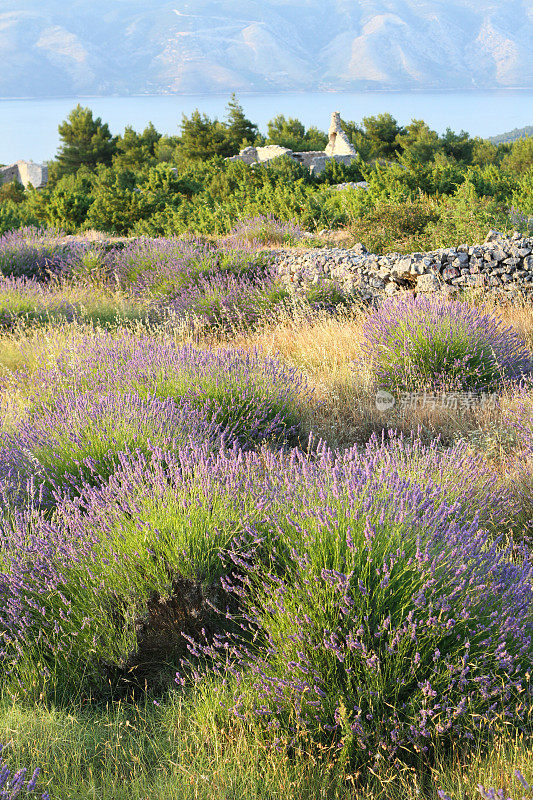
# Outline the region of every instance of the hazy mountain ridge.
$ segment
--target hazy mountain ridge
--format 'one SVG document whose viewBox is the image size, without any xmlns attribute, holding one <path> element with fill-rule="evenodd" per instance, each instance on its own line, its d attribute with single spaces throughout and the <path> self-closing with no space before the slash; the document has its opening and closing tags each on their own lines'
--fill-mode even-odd
<svg viewBox="0 0 533 800">
<path fill-rule="evenodd" d="M 526 126 L 520 129 L 516 128 L 511 131 L 505 132 L 497 136 L 489 137 L 489 140 L 494 144 L 507 143 L 516 141 L 523 138 L 533 137 L 533 126 Z"/>
<path fill-rule="evenodd" d="M 438 90 L 475 88 L 526 87 L 533 86 L 533 0 L 450 0 L 272 0 L 261 2 L 254 0 L 153 0 L 148 7 L 140 0 L 74 0 L 67 7 L 57 0 L 0 0 L 0 97 L 77 94 L 202 92 L 358 89 Z"/>
</svg>

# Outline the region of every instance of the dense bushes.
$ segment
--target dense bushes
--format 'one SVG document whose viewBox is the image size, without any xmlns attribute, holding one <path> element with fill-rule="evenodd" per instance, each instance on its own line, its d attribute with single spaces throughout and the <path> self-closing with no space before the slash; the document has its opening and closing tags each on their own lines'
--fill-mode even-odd
<svg viewBox="0 0 533 800">
<path fill-rule="evenodd" d="M 444 392 L 471 391 L 494 391 L 510 380 L 517 380 L 531 369 L 530 357 L 523 340 L 514 330 L 504 326 L 500 319 L 483 313 L 461 301 L 448 300 L 437 297 L 411 297 L 401 301 L 389 300 L 367 318 L 363 327 L 364 337 L 363 349 L 365 357 L 380 387 L 397 392 L 425 389 Z"/>
<path fill-rule="evenodd" d="M 54 275 L 69 274 L 72 269 L 83 260 L 84 254 L 92 248 L 88 242 L 71 242 L 67 244 L 61 243 L 61 232 L 46 231 L 35 228 L 26 228 L 21 231 L 15 231 L 0 236 L 0 271 L 4 276 L 33 278 L 44 281 Z"/>
<path fill-rule="evenodd" d="M 404 129 L 388 114 L 365 118 L 361 126 L 349 121 L 343 125 L 361 157 L 349 167 L 329 161 L 323 174 L 315 177 L 292 159 L 280 158 L 260 168 L 223 160 L 245 143 L 265 144 L 265 139 L 245 116 L 234 97 L 228 107 L 228 122 L 213 121 L 198 112 L 183 120 L 181 137 L 162 136 L 151 125 L 141 134 L 128 127 L 122 136 L 112 138 L 107 127 L 87 109 L 76 108 L 60 128 L 63 145 L 58 161 L 51 164 L 49 185 L 41 191 L 3 190 L 0 197 L 0 233 L 29 224 L 58 228 L 71 232 L 91 228 L 122 235 L 173 235 L 188 231 L 209 234 L 227 234 L 240 219 L 270 214 L 285 220 L 296 219 L 311 230 L 355 224 L 354 232 L 378 249 L 449 245 L 462 241 L 468 233 L 482 239 L 488 227 L 510 227 L 508 213 L 510 206 L 527 215 L 533 213 L 530 140 L 496 146 L 449 130 L 441 137 L 418 119 Z M 296 149 L 323 148 L 327 138 L 313 127 L 306 131 L 299 121 L 278 116 L 269 123 L 269 142 L 285 143 Z M 402 203 L 410 203 L 408 230 L 395 237 L 395 215 L 390 209 Z M 369 192 L 330 192 L 330 185 L 364 179 L 369 182 Z M 382 230 L 372 239 L 372 231 L 376 226 Z"/>
<path fill-rule="evenodd" d="M 435 245 L 441 214 L 449 217 L 448 206 L 459 207 L 453 227 L 443 230 L 440 238 L 464 239 L 471 221 L 464 220 L 464 211 L 469 209 L 469 216 L 483 206 L 485 214 L 473 232 L 479 237 L 489 226 L 510 227 L 506 208 L 512 205 L 529 213 L 531 187 L 526 175 L 517 176 L 491 167 L 492 172 L 450 164 L 372 166 L 364 171 L 370 185 L 369 192 L 355 191 L 332 192 L 328 185 L 353 180 L 348 168 L 339 165 L 313 180 L 304 169 L 283 158 L 261 169 L 215 159 L 205 164 L 181 164 L 176 175 L 173 167 L 164 164 L 134 172 L 116 172 L 110 167 L 101 167 L 90 178 L 84 177 L 82 186 L 70 177 L 31 195 L 10 212 L 6 205 L 4 229 L 19 225 L 18 220 L 31 219 L 72 232 L 84 228 L 94 228 L 116 234 L 170 235 L 185 232 L 227 234 L 241 219 L 270 214 L 285 220 L 296 219 L 310 229 L 343 226 L 364 217 L 367 209 L 379 220 L 388 207 L 411 203 L 421 211 L 412 224 L 410 234 L 423 234 L 428 222 L 436 225 Z M 379 222 L 388 232 L 394 245 L 395 220 Z M 386 241 L 380 246 L 390 247 Z M 367 224 L 374 226 L 370 217 Z"/>
<path fill-rule="evenodd" d="M 234 713 L 261 720 L 276 738 L 286 742 L 303 736 L 325 746 L 336 743 L 352 767 L 377 764 L 383 757 L 409 761 L 453 738 L 467 740 L 502 714 L 516 725 L 527 712 L 527 668 L 531 655 L 532 565 L 526 552 L 508 548 L 485 533 L 472 513 L 472 499 L 503 507 L 498 488 L 471 480 L 459 486 L 452 467 L 468 468 L 462 448 L 450 459 L 444 485 L 405 476 L 413 444 L 397 440 L 388 459 L 386 444 L 361 452 L 333 453 L 324 449 L 315 461 L 300 451 L 276 454 L 265 448 L 247 455 L 238 449 L 211 452 L 207 446 L 194 444 L 174 454 L 159 445 L 149 452 L 121 456 L 108 483 L 95 487 L 78 484 L 80 498 L 60 501 L 54 520 L 38 512 L 12 512 L 3 522 L 2 624 L 5 669 L 9 670 L 10 684 L 34 692 L 94 691 L 105 680 L 106 664 L 119 670 L 141 644 L 133 622 L 148 614 L 151 594 L 170 597 L 180 580 L 209 585 L 226 572 L 222 585 L 233 601 L 207 622 L 176 619 L 166 635 L 159 630 L 155 657 L 172 660 L 172 652 L 185 655 L 182 633 L 186 633 L 192 657 L 209 658 L 233 687 Z M 415 443 L 419 469 L 439 470 L 439 452 Z"/>
</svg>

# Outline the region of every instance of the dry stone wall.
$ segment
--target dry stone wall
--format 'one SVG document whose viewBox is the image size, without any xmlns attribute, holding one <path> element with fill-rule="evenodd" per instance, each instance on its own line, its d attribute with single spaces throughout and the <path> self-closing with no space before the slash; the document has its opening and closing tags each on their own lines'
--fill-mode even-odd
<svg viewBox="0 0 533 800">
<path fill-rule="evenodd" d="M 508 237 L 492 230 L 483 244 L 440 249 L 431 252 L 406 255 L 391 253 L 382 256 L 370 253 L 360 244 L 348 249 L 335 248 L 280 251 L 276 253 L 276 269 L 281 281 L 295 292 L 303 292 L 312 286 L 334 287 L 346 295 L 355 295 L 367 300 L 382 296 L 391 296 L 406 290 L 422 293 L 440 292 L 452 295 L 465 288 L 508 296 L 533 291 L 533 238 L 524 238 L 518 232 Z"/>
</svg>

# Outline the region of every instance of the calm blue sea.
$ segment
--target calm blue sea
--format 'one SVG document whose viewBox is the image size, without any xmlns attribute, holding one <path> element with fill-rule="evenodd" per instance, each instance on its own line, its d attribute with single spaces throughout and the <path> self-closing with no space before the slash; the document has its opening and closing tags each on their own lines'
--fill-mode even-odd
<svg viewBox="0 0 533 800">
<path fill-rule="evenodd" d="M 359 121 L 365 116 L 385 112 L 391 112 L 401 124 L 409 123 L 412 118 L 423 119 L 441 134 L 448 126 L 457 131 L 464 129 L 472 135 L 487 137 L 515 128 L 533 124 L 533 90 L 503 90 L 495 92 L 427 93 L 370 92 L 254 94 L 240 94 L 239 99 L 248 117 L 265 132 L 268 120 L 278 114 L 300 118 L 306 126 L 314 125 L 327 130 L 331 112 L 338 109 L 344 119 Z M 19 159 L 48 160 L 55 155 L 59 141 L 56 127 L 78 102 L 89 107 L 108 124 L 113 133 L 120 133 L 128 123 L 139 131 L 150 121 L 163 133 L 178 134 L 182 113 L 189 115 L 196 108 L 212 117 L 223 118 L 229 96 L 229 95 L 192 95 L 117 97 L 72 97 L 53 99 L 0 100 L 0 163 L 9 164 Z"/>
</svg>

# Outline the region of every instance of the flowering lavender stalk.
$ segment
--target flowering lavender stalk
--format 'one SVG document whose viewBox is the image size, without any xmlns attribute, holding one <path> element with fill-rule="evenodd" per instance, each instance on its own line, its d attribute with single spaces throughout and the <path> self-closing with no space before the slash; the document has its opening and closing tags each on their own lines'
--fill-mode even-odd
<svg viewBox="0 0 533 800">
<path fill-rule="evenodd" d="M 24 798 L 32 795 L 36 798 L 36 792 L 37 780 L 40 773 L 40 768 L 35 769 L 29 781 L 25 781 L 27 770 L 24 768 L 12 774 L 8 767 L 4 764 L 2 759 L 3 747 L 4 746 L 0 745 L 0 800 L 15 800 L 21 796 L 24 791 Z M 48 792 L 44 792 L 41 796 L 41 800 L 50 800 L 50 796 Z"/>
<path fill-rule="evenodd" d="M 513 800 L 513 798 L 507 797 L 507 793 L 503 789 L 487 788 L 480 784 L 477 788 L 480 795 L 483 800 Z M 515 770 L 515 777 L 527 794 L 522 796 L 521 800 L 530 800 L 533 796 L 533 787 L 529 785 L 525 778 L 519 770 Z M 450 796 L 440 789 L 437 793 L 441 800 L 453 800 Z"/>
<path fill-rule="evenodd" d="M 398 301 L 391 299 L 370 314 L 363 325 L 363 351 L 380 386 L 395 391 L 410 391 L 425 388 L 441 391 L 476 390 L 496 390 L 506 381 L 518 379 L 531 371 L 531 356 L 519 334 L 511 328 L 505 327 L 499 318 L 483 313 L 464 302 L 432 297 L 419 297 Z"/>
</svg>

